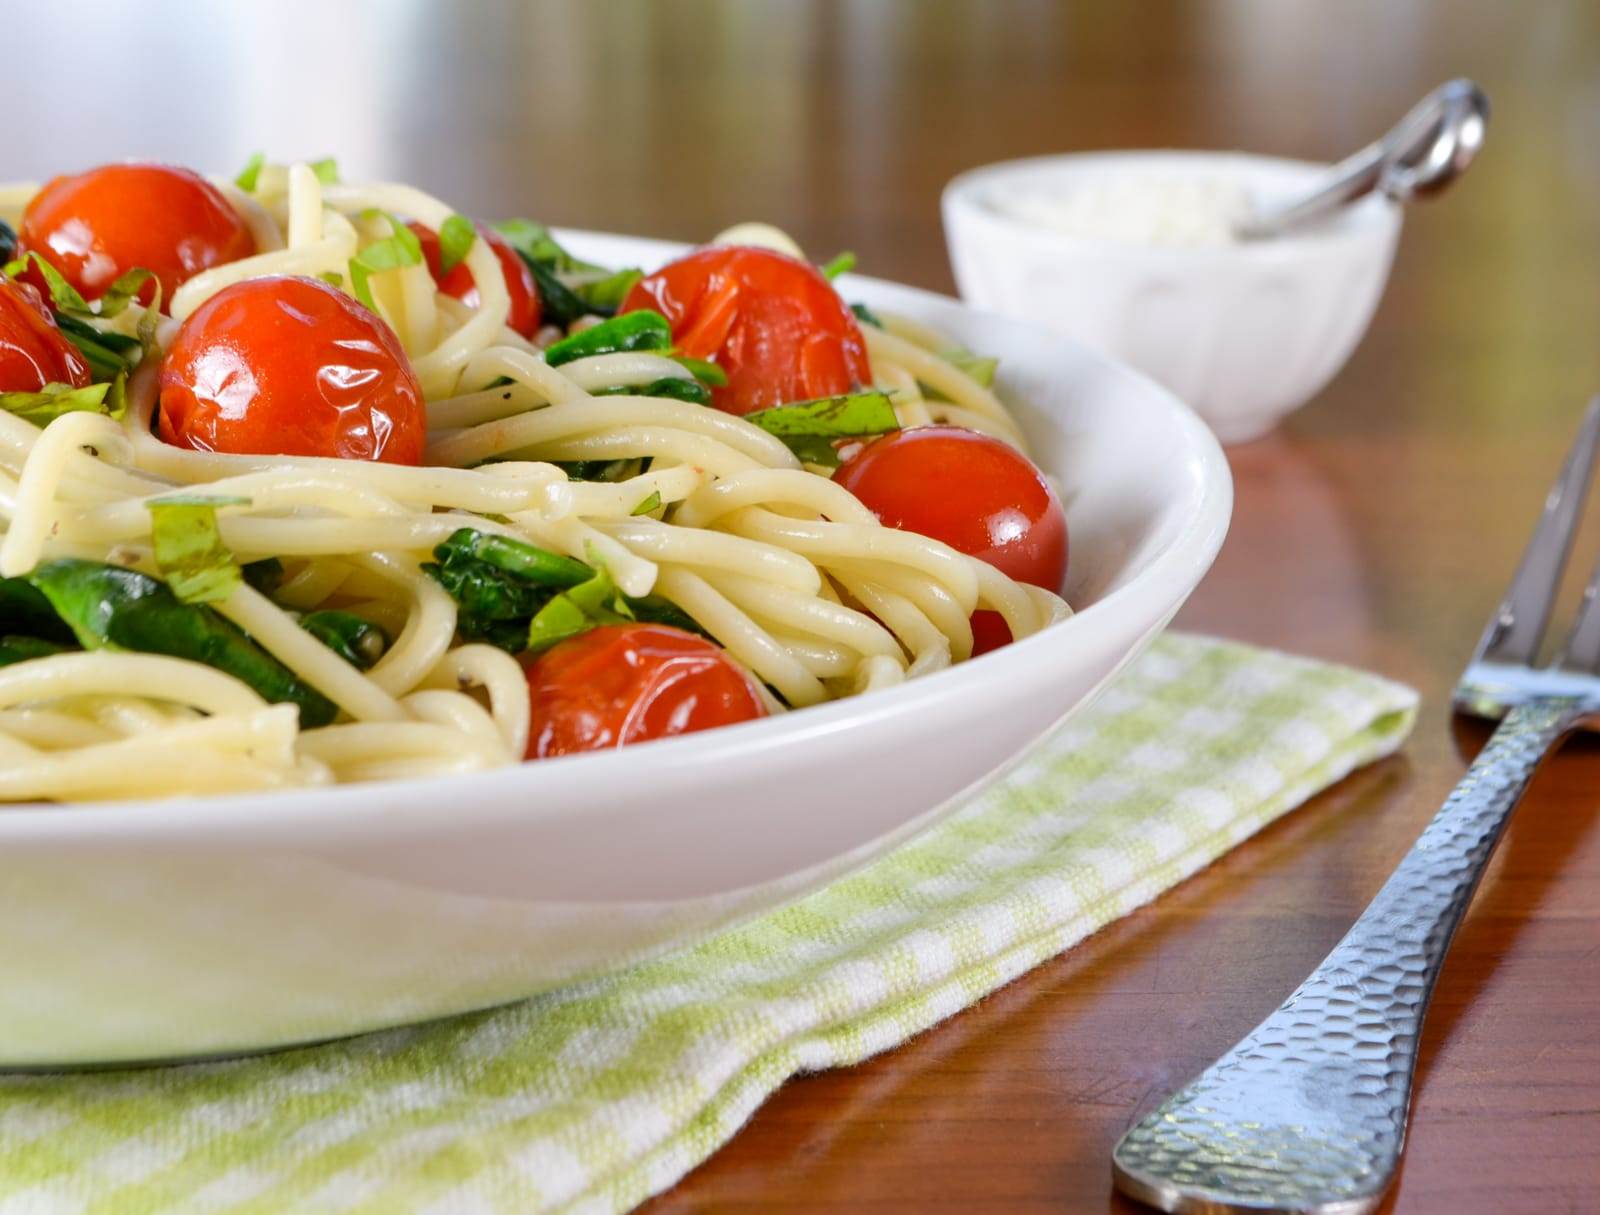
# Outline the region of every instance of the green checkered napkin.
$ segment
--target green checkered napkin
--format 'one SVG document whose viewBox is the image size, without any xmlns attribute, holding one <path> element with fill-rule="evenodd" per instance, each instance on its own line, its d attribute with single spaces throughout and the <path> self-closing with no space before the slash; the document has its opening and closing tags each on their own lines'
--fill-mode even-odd
<svg viewBox="0 0 1600 1215">
<path fill-rule="evenodd" d="M 855 1062 L 902 1042 L 1154 897 L 1353 768 L 1394 751 L 1411 727 L 1417 697 L 1408 689 L 1361 673 L 1206 639 L 1168 635 L 1018 769 L 942 824 L 871 866 L 790 907 L 655 962 L 499 1010 L 262 1058 L 175 1068 L 73 1075 L 0 1077 L 0 1214 L 347 1211 L 445 1214 L 623 1210 L 671 1184 L 722 1144 L 787 1076 Z"/>
</svg>

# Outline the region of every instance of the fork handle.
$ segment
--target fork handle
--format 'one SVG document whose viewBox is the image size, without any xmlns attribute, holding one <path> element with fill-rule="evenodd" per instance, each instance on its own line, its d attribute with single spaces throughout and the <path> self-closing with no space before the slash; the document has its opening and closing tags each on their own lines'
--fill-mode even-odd
<svg viewBox="0 0 1600 1215">
<path fill-rule="evenodd" d="M 1278 1009 L 1221 1059 L 1130 1130 L 1112 1154 L 1115 1183 L 1124 1193 L 1171 1213 L 1284 1212 L 1353 1215 L 1375 1209 L 1392 1179 L 1402 1150 L 1421 1024 L 1448 946 L 1506 824 L 1542 759 L 1579 720 L 1578 701 L 1548 697 L 1513 708 L 1372 903 L 1325 960 Z"/>
</svg>

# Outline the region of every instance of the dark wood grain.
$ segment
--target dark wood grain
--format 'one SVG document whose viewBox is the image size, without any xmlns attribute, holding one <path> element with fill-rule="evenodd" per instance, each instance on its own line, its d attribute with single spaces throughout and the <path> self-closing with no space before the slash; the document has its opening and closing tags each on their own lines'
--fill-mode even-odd
<svg viewBox="0 0 1600 1215">
<path fill-rule="evenodd" d="M 1352 777 L 1168 895 L 905 1047 L 854 1068 L 789 1083 L 722 1152 L 650 1207 L 651 1215 L 698 1210 L 1102 1211 L 1131 1209 L 1110 1196 L 1108 1150 L 1128 1124 L 1268 1013 L 1346 929 L 1464 768 L 1446 711 L 1447 690 L 1512 565 L 1585 397 L 1600 389 L 1600 9 L 1589 0 L 1078 4 L 864 0 L 858 3 L 482 3 L 197 5 L 148 0 L 138 5 L 30 6 L 8 15 L 13 46 L 71 44 L 77 78 L 128 85 L 125 119 L 42 97 L 36 72 L 9 73 L 8 177 L 141 153 L 226 168 L 260 146 L 284 155 L 338 152 L 352 175 L 409 177 L 475 211 L 692 239 L 753 216 L 783 224 L 820 255 L 852 247 L 868 272 L 949 290 L 937 205 L 940 185 L 963 167 L 1021 154 L 1118 146 L 1234 147 L 1307 157 L 1336 157 L 1378 132 L 1427 88 L 1456 73 L 1481 80 L 1497 107 L 1486 153 L 1459 191 L 1410 216 L 1392 284 L 1368 338 L 1337 382 L 1275 437 L 1230 453 L 1239 488 L 1235 526 L 1222 557 L 1179 625 L 1369 667 L 1417 685 L 1427 705 L 1405 755 Z M 1576 746 L 1546 770 L 1518 815 L 1458 938 L 1429 1023 L 1409 1151 L 1393 1212 L 1594 1211 L 1600 1182 L 1600 748 Z"/>
</svg>

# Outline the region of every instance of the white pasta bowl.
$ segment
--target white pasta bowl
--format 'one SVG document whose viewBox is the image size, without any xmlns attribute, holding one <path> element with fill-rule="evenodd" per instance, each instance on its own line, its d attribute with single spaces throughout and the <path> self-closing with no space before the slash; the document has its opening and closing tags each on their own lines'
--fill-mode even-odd
<svg viewBox="0 0 1600 1215">
<path fill-rule="evenodd" d="M 1257 438 L 1320 391 L 1346 362 L 1368 327 L 1387 280 L 1402 223 L 1399 205 L 1372 194 L 1325 224 L 1268 241 L 1200 247 L 1138 245 L 1062 232 L 1007 213 L 1006 198 L 1066 191 L 1101 178 L 1236 182 L 1258 201 L 1298 193 L 1327 166 L 1231 153 L 1172 151 L 1067 154 L 993 164 L 960 175 L 944 190 L 943 217 L 954 274 L 964 299 L 979 307 L 1042 323 L 1147 373 L 1195 409 L 1226 443 Z"/>
<path fill-rule="evenodd" d="M 1071 619 L 992 655 L 879 693 L 679 739 L 459 777 L 259 795 L 0 810 L 0 848 L 7 860 L 0 921 L 0 1065 L 41 1066 L 205 1056 L 318 1040 L 501 1003 L 627 963 L 797 897 L 926 828 L 1097 690 L 1167 622 L 1212 563 L 1228 524 L 1232 493 L 1227 467 L 1211 434 L 1181 403 L 1144 378 L 1049 332 L 970 310 L 944 297 L 868 279 L 844 279 L 846 297 L 916 317 L 1001 360 L 999 391 L 1017 410 L 1044 466 L 1059 478 L 1069 518 Z M 602 263 L 656 265 L 681 250 L 660 242 L 567 232 L 573 250 Z"/>
</svg>

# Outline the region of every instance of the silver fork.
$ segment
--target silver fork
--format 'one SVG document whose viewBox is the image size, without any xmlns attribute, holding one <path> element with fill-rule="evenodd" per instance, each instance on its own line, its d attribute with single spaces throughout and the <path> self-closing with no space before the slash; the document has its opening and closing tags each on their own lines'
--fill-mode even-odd
<svg viewBox="0 0 1600 1215">
<path fill-rule="evenodd" d="M 1577 620 L 1556 661 L 1542 668 L 1535 662 L 1588 489 L 1600 435 L 1599 397 L 1591 403 L 1514 579 L 1454 692 L 1457 710 L 1501 722 L 1456 789 L 1343 940 L 1284 1003 L 1233 1049 L 1129 1131 L 1113 1151 L 1114 1184 L 1125 1194 L 1172 1213 L 1282 1212 L 1355 1215 L 1375 1209 L 1394 1177 L 1403 1147 L 1421 1024 L 1449 944 L 1511 813 L 1540 763 L 1576 728 L 1600 726 L 1600 566 L 1587 585 Z"/>
</svg>

